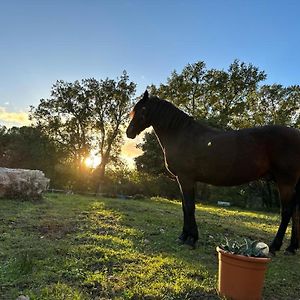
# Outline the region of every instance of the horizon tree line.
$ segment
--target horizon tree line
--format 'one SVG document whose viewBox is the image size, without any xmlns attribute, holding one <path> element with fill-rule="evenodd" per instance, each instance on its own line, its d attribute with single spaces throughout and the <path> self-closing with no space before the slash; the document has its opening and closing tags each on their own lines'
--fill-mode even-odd
<svg viewBox="0 0 300 300">
<path fill-rule="evenodd" d="M 120 158 L 121 145 L 124 141 L 122 135 L 135 99 L 136 83 L 131 81 L 125 70 L 118 79 L 99 79 L 91 78 L 67 82 L 59 79 L 52 87 L 49 99 L 41 99 L 38 107 L 30 107 L 30 118 L 33 122 L 32 126 L 19 128 L 15 127 L 8 129 L 3 126 L 0 127 L 0 165 L 10 167 L 41 168 L 51 179 L 53 184 L 82 190 L 91 189 L 101 192 L 105 181 L 107 170 L 127 168 Z M 230 130 L 248 127 L 274 124 L 299 127 L 300 121 L 300 85 L 294 85 L 286 87 L 279 84 L 263 84 L 267 77 L 266 73 L 253 65 L 235 60 L 227 70 L 207 69 L 203 61 L 186 65 L 181 72 L 174 70 L 165 82 L 157 86 L 151 85 L 147 88 L 151 93 L 169 101 L 196 119 L 214 126 Z M 147 133 L 139 147 L 143 150 L 143 154 L 135 159 L 137 171 L 155 176 L 160 175 L 168 176 L 165 171 L 161 151 L 153 133 Z M 100 158 L 101 163 L 94 171 L 84 165 L 83 161 L 91 152 L 95 152 Z"/>
</svg>

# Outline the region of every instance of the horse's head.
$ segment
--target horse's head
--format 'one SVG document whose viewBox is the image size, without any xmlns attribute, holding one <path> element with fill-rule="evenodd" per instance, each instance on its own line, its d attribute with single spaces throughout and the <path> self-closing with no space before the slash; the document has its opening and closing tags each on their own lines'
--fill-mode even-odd
<svg viewBox="0 0 300 300">
<path fill-rule="evenodd" d="M 135 138 L 138 134 L 151 125 L 150 122 L 150 113 L 149 115 L 150 109 L 150 103 L 148 91 L 146 90 L 144 94 L 142 99 L 138 102 L 137 102 L 132 111 L 130 114 L 131 117 L 131 121 L 126 131 L 126 134 L 128 138 Z"/>
</svg>

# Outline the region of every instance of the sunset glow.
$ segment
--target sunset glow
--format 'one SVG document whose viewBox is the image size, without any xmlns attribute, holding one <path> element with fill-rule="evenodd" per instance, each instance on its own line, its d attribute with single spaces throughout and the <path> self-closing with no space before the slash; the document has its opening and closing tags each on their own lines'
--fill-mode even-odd
<svg viewBox="0 0 300 300">
<path fill-rule="evenodd" d="M 86 167 L 94 169 L 99 166 L 99 165 L 101 161 L 100 157 L 95 155 L 91 154 L 89 157 L 85 158 L 84 163 L 86 166 Z"/>
</svg>

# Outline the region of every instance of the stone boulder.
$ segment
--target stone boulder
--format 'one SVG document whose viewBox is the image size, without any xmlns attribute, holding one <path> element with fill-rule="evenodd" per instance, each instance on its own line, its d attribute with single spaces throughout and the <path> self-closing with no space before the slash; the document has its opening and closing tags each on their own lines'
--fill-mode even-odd
<svg viewBox="0 0 300 300">
<path fill-rule="evenodd" d="M 21 295 L 15 300 L 29 300 L 31 299 L 27 296 Z"/>
<path fill-rule="evenodd" d="M 50 179 L 46 178 L 43 172 L 39 170 L 17 169 L 4 168 L 0 168 L 0 197 L 11 198 L 16 198 L 25 200 L 36 199 L 40 199 L 42 196 L 42 192 L 46 191 L 49 185 Z"/>
</svg>

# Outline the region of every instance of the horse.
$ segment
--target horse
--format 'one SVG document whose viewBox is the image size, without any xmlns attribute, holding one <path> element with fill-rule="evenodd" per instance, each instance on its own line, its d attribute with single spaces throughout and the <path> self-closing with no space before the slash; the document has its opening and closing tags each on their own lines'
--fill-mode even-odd
<svg viewBox="0 0 300 300">
<path fill-rule="evenodd" d="M 199 236 L 195 216 L 195 185 L 197 181 L 218 186 L 230 186 L 243 184 L 261 178 L 268 178 L 274 180 L 278 187 L 281 206 L 281 221 L 277 232 L 269 247 L 272 254 L 280 250 L 287 227 L 292 217 L 292 227 L 290 243 L 286 250 L 286 254 L 294 254 L 299 247 L 300 183 L 300 131 L 293 128 L 276 125 L 272 125 L 235 130 L 223 130 L 211 127 L 200 121 L 197 121 L 167 101 L 151 95 L 146 90 L 141 100 L 137 102 L 131 113 L 131 120 L 126 131 L 127 137 L 133 139 L 146 128 L 152 126 L 163 151 L 166 167 L 170 173 L 174 175 L 177 180 L 182 195 L 183 225 L 182 231 L 178 239 L 180 243 L 189 245 L 194 248 Z"/>
</svg>

